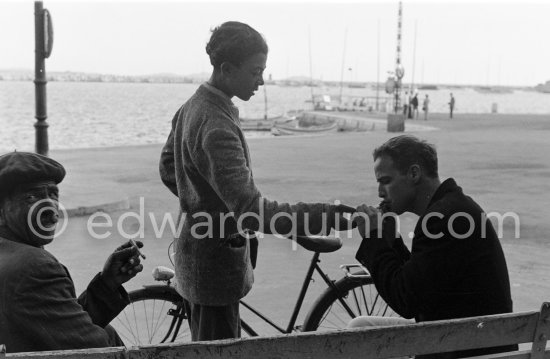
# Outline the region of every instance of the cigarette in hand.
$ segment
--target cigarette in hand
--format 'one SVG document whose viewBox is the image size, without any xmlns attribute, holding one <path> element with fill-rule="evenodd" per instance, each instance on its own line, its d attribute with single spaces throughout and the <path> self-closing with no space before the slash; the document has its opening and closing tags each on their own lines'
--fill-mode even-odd
<svg viewBox="0 0 550 359">
<path fill-rule="evenodd" d="M 130 242 L 137 251 L 139 255 L 140 256 L 144 259 L 146 259 L 146 257 L 140 250 L 140 249 L 137 244 L 133 239 L 130 239 Z"/>
</svg>

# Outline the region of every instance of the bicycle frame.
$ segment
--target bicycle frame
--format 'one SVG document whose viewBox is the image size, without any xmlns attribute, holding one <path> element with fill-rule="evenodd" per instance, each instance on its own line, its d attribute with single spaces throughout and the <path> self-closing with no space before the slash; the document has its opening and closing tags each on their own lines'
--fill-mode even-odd
<svg viewBox="0 0 550 359">
<path fill-rule="evenodd" d="M 318 263 L 320 262 L 320 252 L 315 252 L 311 260 L 302 285 L 290 319 L 286 329 L 284 329 L 275 323 L 266 316 L 243 300 L 240 301 L 241 304 L 264 321 L 283 334 L 287 334 L 292 333 L 293 330 L 300 330 L 299 326 L 295 327 L 295 325 L 312 278 L 313 278 L 313 272 L 316 271 L 330 288 L 338 292 L 338 290 L 330 278 L 321 268 Z M 346 302 L 342 300 L 339 294 L 338 299 L 342 305 L 351 316 L 354 317 L 353 312 Z M 241 320 L 242 325 L 246 327 L 247 331 L 254 336 L 258 336 L 258 334 L 246 323 Z"/>
<path fill-rule="evenodd" d="M 306 294 L 313 276 L 314 270 L 318 273 L 329 288 L 336 293 L 336 297 L 342 306 L 349 314 L 353 319 L 356 315 L 343 298 L 343 295 L 333 281 L 320 267 L 320 252 L 315 252 L 312 257 L 299 293 L 286 329 L 278 325 L 261 312 L 242 300 L 239 302 L 259 318 L 282 334 L 289 334 L 296 330 L 301 330 L 301 325 L 296 326 L 297 319 L 303 305 Z M 183 321 L 187 318 L 184 301 L 179 301 L 176 308 L 170 309 L 169 313 L 172 318 L 168 331 L 161 342 L 165 343 L 170 337 L 172 342 L 176 339 Z M 170 283 L 170 279 L 166 280 L 160 279 L 167 283 L 163 285 L 149 285 L 143 286 L 150 291 L 163 293 L 167 291 L 173 293 L 179 297 L 175 290 Z M 257 332 L 253 330 L 251 326 L 241 319 L 241 327 L 251 336 L 260 336 Z M 349 273 L 349 268 L 357 265 L 342 265 L 347 277 L 357 276 Z"/>
</svg>

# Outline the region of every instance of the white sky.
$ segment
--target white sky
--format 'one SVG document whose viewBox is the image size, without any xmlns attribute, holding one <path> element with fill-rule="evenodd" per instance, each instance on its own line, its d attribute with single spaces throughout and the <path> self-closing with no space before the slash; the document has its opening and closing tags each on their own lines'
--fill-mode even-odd
<svg viewBox="0 0 550 359">
<path fill-rule="evenodd" d="M 277 79 L 293 76 L 310 76 L 310 70 L 315 78 L 339 81 L 343 73 L 344 81 L 376 81 L 379 54 L 380 80 L 384 82 L 388 71 L 395 69 L 398 1 L 356 1 L 343 2 L 330 1 L 318 2 L 265 1 L 245 2 L 200 2 L 178 1 L 165 2 L 97 1 L 45 1 L 44 6 L 52 14 L 55 40 L 51 57 L 46 62 L 47 71 L 78 71 L 136 75 L 159 73 L 193 74 L 212 70 L 204 48 L 213 27 L 229 20 L 245 21 L 264 35 L 270 48 L 266 73 Z M 414 71 L 414 83 L 443 83 L 497 85 L 533 85 L 550 80 L 550 49 L 549 43 L 550 1 L 500 1 L 470 2 L 458 1 L 428 2 L 405 0 L 403 4 L 403 27 L 402 62 L 405 68 L 405 82 L 411 82 Z M 32 1 L 0 1 L 0 69 L 34 69 L 34 6 Z M 416 57 L 414 52 L 416 26 Z M 377 44 L 380 36 L 380 52 Z"/>
</svg>

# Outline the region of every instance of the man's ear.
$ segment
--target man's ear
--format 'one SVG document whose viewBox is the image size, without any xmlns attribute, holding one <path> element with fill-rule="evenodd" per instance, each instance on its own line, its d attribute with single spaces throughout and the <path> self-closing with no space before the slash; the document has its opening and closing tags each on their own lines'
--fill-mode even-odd
<svg viewBox="0 0 550 359">
<path fill-rule="evenodd" d="M 231 75 L 234 70 L 234 65 L 229 62 L 223 62 L 220 66 L 220 71 L 222 74 L 223 75 Z"/>
<path fill-rule="evenodd" d="M 409 177 L 415 184 L 419 182 L 421 178 L 422 174 L 422 170 L 420 166 L 416 164 L 413 165 L 409 167 L 408 175 Z"/>
</svg>

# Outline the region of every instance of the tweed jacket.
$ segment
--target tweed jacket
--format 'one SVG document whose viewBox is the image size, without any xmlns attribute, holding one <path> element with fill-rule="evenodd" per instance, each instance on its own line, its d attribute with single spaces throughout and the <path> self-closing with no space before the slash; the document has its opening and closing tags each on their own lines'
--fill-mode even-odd
<svg viewBox="0 0 550 359">
<path fill-rule="evenodd" d="M 478 204 L 465 194 L 453 179 L 448 179 L 441 184 L 432 198 L 425 213 L 420 217 L 414 231 L 411 252 L 405 246 L 401 237 L 395 235 L 395 230 L 384 224 L 381 237 L 376 231 L 372 231 L 369 238 L 364 238 L 355 258 L 367 267 L 382 298 L 399 314 L 407 318 L 415 318 L 417 322 L 450 319 L 512 312 L 512 303 L 508 271 L 503 251 L 495 231 Z M 445 356 L 450 358 L 488 354 L 494 352 L 517 349 L 516 346 L 496 348 L 451 353 Z"/>
<path fill-rule="evenodd" d="M 18 352 L 105 347 L 109 346 L 108 335 L 103 328 L 129 303 L 129 298 L 122 285 L 116 293 L 111 291 L 98 276 L 93 279 L 84 293 L 77 300 L 73 282 L 67 270 L 54 256 L 44 249 L 0 238 L 0 343 L 5 344 L 8 353 Z"/>
<path fill-rule="evenodd" d="M 219 306 L 234 303 L 247 294 L 253 284 L 253 272 L 250 260 L 250 244 L 247 239 L 242 246 L 226 245 L 226 239 L 238 231 L 238 221 L 242 219 L 242 228 L 268 233 L 276 232 L 282 234 L 291 233 L 294 224 L 297 232 L 305 232 L 304 219 L 305 213 L 309 215 L 308 227 L 309 233 L 322 233 L 331 230 L 322 226 L 322 216 L 331 215 L 332 206 L 325 204 L 312 204 L 300 203 L 293 205 L 271 201 L 263 197 L 254 183 L 248 146 L 240 125 L 238 110 L 227 95 L 207 84 L 202 84 L 196 92 L 177 112 L 172 121 L 172 130 L 162 151 L 160 162 L 160 176 L 165 185 L 178 197 L 184 223 L 175 247 L 175 256 L 177 287 L 183 297 L 196 304 Z M 285 212 L 288 217 L 276 215 Z"/>
</svg>

